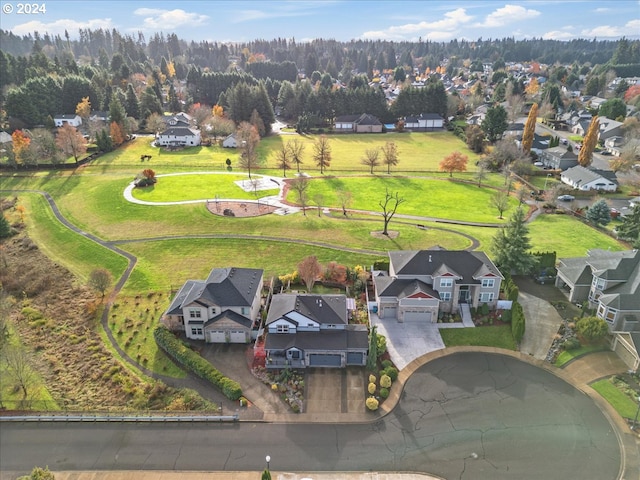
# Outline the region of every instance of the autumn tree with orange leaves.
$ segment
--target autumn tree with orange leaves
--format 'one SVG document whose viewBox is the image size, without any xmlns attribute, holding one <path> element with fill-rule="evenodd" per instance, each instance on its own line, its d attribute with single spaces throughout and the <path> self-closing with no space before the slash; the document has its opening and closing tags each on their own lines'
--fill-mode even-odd
<svg viewBox="0 0 640 480">
<path fill-rule="evenodd" d="M 86 153 L 87 149 L 86 142 L 82 134 L 74 127 L 66 123 L 63 126 L 58 128 L 56 136 L 56 144 L 66 156 L 73 156 L 76 163 L 78 162 L 78 158 Z"/>
<path fill-rule="evenodd" d="M 593 153 L 597 144 L 599 129 L 599 123 L 598 116 L 594 116 L 591 121 L 590 125 L 585 136 L 579 153 L 578 160 L 579 164 L 584 167 L 591 165 L 593 158 Z"/>
<path fill-rule="evenodd" d="M 19 165 L 23 164 L 28 151 L 31 140 L 22 130 L 16 130 L 11 134 L 12 139 L 13 151 L 15 159 L 15 163 Z"/>
<path fill-rule="evenodd" d="M 522 136 L 522 149 L 525 154 L 531 153 L 530 152 L 533 142 L 536 122 L 538 109 L 538 104 L 534 103 L 531 107 L 528 116 L 524 129 Z"/>
<path fill-rule="evenodd" d="M 439 165 L 440 171 L 445 171 L 450 173 L 450 177 L 452 177 L 454 171 L 459 172 L 463 172 L 467 170 L 468 157 L 457 151 L 456 151 L 446 157 L 441 161 Z"/>
</svg>

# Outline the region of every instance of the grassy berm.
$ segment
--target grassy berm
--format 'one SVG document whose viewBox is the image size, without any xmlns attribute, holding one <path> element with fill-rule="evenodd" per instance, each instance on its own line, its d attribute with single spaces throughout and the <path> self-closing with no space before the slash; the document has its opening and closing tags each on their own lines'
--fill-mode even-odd
<svg viewBox="0 0 640 480">
<path fill-rule="evenodd" d="M 65 268 L 54 263 L 40 251 L 35 243 L 28 238 L 19 224 L 13 223 L 20 233 L 0 243 L 0 280 L 2 300 L 2 322 L 8 334 L 2 337 L 0 352 L 0 408 L 7 410 L 53 410 L 64 409 L 76 411 L 163 410 L 183 411 L 190 410 L 215 410 L 216 406 L 207 401 L 191 390 L 176 390 L 156 381 L 137 374 L 118 360 L 104 342 L 99 317 L 103 308 L 100 297 L 83 285 Z M 14 378 L 8 372 L 4 360 L 9 349 L 22 348 L 27 352 L 30 366 L 36 373 L 30 383 L 26 400 Z"/>
</svg>

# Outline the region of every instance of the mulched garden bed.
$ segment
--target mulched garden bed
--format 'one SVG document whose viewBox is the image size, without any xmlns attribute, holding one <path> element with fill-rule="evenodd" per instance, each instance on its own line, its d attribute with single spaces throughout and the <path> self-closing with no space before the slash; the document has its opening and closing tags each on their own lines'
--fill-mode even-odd
<svg viewBox="0 0 640 480">
<path fill-rule="evenodd" d="M 277 207 L 265 204 L 254 202 L 230 201 L 211 201 L 207 203 L 207 208 L 212 214 L 221 216 L 234 217 L 254 217 L 273 213 L 277 208 Z"/>
</svg>

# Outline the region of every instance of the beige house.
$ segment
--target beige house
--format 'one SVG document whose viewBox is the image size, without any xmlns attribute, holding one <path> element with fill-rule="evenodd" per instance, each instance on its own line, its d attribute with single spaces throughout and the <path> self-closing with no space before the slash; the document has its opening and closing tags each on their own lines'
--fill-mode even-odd
<svg viewBox="0 0 640 480">
<path fill-rule="evenodd" d="M 481 252 L 434 250 L 420 251 L 389 251 L 390 264 L 388 273 L 382 273 L 374 276 L 376 302 L 380 318 L 394 318 L 401 322 L 413 321 L 428 322 L 437 322 L 440 312 L 457 313 L 463 305 L 470 307 L 477 307 L 485 303 L 492 309 L 496 308 L 503 276 L 487 255 Z"/>
<path fill-rule="evenodd" d="M 195 340 L 203 340 L 208 343 L 247 343 L 251 341 L 251 330 L 258 326 L 263 278 L 263 270 L 230 267 L 232 268 L 214 268 L 205 281 L 188 280 L 177 293 L 161 320 L 170 329 L 176 331 L 184 331 L 186 337 Z"/>
</svg>

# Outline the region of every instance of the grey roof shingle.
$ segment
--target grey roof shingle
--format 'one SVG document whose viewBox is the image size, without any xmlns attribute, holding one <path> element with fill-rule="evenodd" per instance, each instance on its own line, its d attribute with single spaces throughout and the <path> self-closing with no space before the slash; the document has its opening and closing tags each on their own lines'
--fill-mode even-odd
<svg viewBox="0 0 640 480">
<path fill-rule="evenodd" d="M 344 325 L 348 324 L 346 298 L 344 295 L 289 294 L 278 294 L 273 296 L 266 322 L 267 325 L 280 318 L 285 317 L 290 313 L 296 312 L 320 324 Z M 295 324 L 295 320 L 289 319 Z"/>
<path fill-rule="evenodd" d="M 388 255 L 396 276 L 416 276 L 433 275 L 445 264 L 447 271 L 454 271 L 463 278 L 455 282 L 461 284 L 477 284 L 481 281 L 473 278 L 490 273 L 502 278 L 501 273 L 485 253 L 481 252 L 434 250 L 422 250 L 420 251 L 390 251 Z"/>
</svg>

